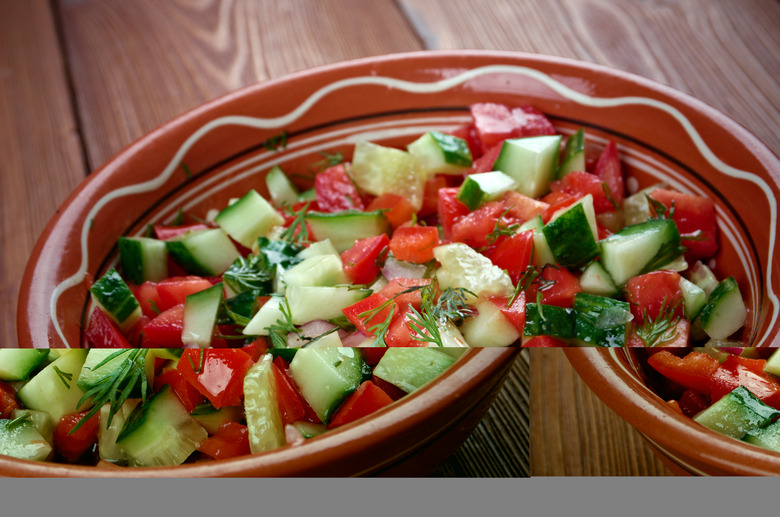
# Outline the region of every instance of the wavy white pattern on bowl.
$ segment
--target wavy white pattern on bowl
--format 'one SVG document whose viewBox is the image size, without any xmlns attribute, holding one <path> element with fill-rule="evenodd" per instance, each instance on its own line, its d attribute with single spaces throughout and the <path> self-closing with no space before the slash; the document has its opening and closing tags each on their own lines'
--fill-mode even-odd
<svg viewBox="0 0 780 517">
<path fill-rule="evenodd" d="M 190 136 L 174 155 L 166 168 L 153 180 L 114 190 L 99 200 L 92 208 L 82 226 L 80 244 L 82 257 L 78 270 L 54 288 L 50 301 L 50 318 L 64 345 L 70 347 L 56 316 L 57 303 L 63 292 L 82 283 L 88 270 L 87 253 L 90 223 L 109 202 L 132 194 L 151 191 L 161 187 L 178 168 L 187 152 L 205 135 L 217 128 L 225 126 L 244 126 L 250 128 L 282 130 L 301 117 L 319 101 L 330 93 L 338 90 L 360 85 L 378 85 L 417 94 L 438 93 L 458 86 L 478 77 L 493 74 L 515 74 L 535 79 L 570 101 L 595 108 L 608 108 L 632 105 L 643 105 L 665 112 L 676 120 L 691 138 L 700 154 L 716 169 L 726 175 L 752 183 L 759 187 L 765 194 L 770 208 L 770 233 L 766 264 L 774 264 L 774 250 L 772 244 L 776 239 L 777 204 L 767 183 L 752 173 L 729 166 L 716 156 L 687 117 L 677 109 L 663 102 L 646 97 L 630 96 L 607 98 L 593 97 L 572 89 L 548 75 L 533 68 L 509 65 L 492 65 L 472 69 L 442 80 L 430 82 L 415 82 L 380 76 L 362 76 L 340 80 L 326 85 L 314 92 L 295 109 L 283 116 L 271 118 L 259 118 L 236 116 L 218 118 L 204 125 Z M 767 296 L 772 304 L 769 328 L 773 327 L 780 311 L 777 295 L 771 290 L 773 271 L 769 266 L 766 273 Z M 767 334 L 758 337 L 753 346 L 761 346 Z"/>
</svg>

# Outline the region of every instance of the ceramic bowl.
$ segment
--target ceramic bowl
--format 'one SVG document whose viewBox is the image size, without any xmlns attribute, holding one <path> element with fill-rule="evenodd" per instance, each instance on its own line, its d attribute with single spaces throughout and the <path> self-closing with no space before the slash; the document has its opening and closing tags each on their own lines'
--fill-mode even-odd
<svg viewBox="0 0 780 517">
<path fill-rule="evenodd" d="M 564 351 L 575 370 L 600 399 L 637 430 L 663 462 L 674 473 L 681 475 L 714 476 L 780 476 L 780 453 L 759 448 L 725 436 L 711 430 L 676 412 L 650 388 L 643 372 L 643 363 L 633 351 L 625 349 L 583 349 L 569 348 Z"/>
</svg>

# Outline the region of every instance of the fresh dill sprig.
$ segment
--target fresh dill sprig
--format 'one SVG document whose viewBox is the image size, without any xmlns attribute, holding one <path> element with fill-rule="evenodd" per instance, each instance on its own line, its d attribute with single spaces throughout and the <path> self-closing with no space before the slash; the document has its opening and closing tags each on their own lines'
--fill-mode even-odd
<svg viewBox="0 0 780 517">
<path fill-rule="evenodd" d="M 289 227 L 282 232 L 280 236 L 281 240 L 286 241 L 291 244 L 302 244 L 309 241 L 308 228 L 306 224 L 306 215 L 310 205 L 310 202 L 306 202 L 297 212 L 290 207 L 286 206 L 282 208 L 290 215 L 295 217 L 294 218 Z"/>
<path fill-rule="evenodd" d="M 394 297 L 373 308 L 358 314 L 358 317 L 363 325 L 365 326 L 367 331 L 375 337 L 374 346 L 386 346 L 384 340 L 390 326 L 392 320 L 395 314 L 395 310 L 392 310 L 395 296 Z M 368 324 L 378 315 L 388 308 L 391 309 L 382 321 L 371 325 Z M 402 292 L 410 292 L 410 289 L 408 289 Z"/>
<path fill-rule="evenodd" d="M 644 322 L 636 327 L 636 332 L 639 338 L 644 342 L 646 347 L 654 347 L 661 346 L 677 338 L 678 334 L 677 327 L 680 317 L 677 313 L 677 309 L 680 303 L 679 299 L 673 304 L 668 304 L 665 297 L 657 317 L 653 319 L 648 316 L 646 308 L 643 312 Z"/>
<path fill-rule="evenodd" d="M 30 423 L 32 422 L 31 415 L 29 411 L 21 414 L 6 424 L 5 429 L 9 431 L 21 426 L 22 425 L 29 422 Z"/>
<path fill-rule="evenodd" d="M 325 158 L 315 163 L 314 166 L 317 170 L 321 171 L 326 169 L 330 167 L 338 165 L 344 162 L 344 157 L 342 152 L 338 151 L 335 153 L 329 153 L 325 151 L 321 151 L 317 153 Z"/>
<path fill-rule="evenodd" d="M 58 366 L 53 366 L 53 368 L 60 380 L 65 386 L 66 388 L 70 389 L 70 382 L 72 381 L 73 375 L 72 373 L 64 372 L 57 367 Z"/>
<path fill-rule="evenodd" d="M 645 193 L 646 198 L 650 207 L 651 213 L 651 219 L 672 219 L 674 214 L 675 206 L 673 199 L 669 208 L 663 203 L 651 197 L 649 194 Z"/>
<path fill-rule="evenodd" d="M 502 236 L 510 237 L 515 234 L 520 226 L 520 224 L 518 223 L 507 224 L 504 219 L 507 214 L 513 207 L 512 205 L 505 210 L 497 220 L 492 231 L 486 237 L 488 243 L 491 244 L 495 243 Z"/>
<path fill-rule="evenodd" d="M 409 326 L 412 331 L 412 337 L 418 341 L 429 342 L 439 347 L 444 347 L 439 326 L 449 321 L 458 321 L 474 314 L 474 308 L 468 305 L 468 294 L 475 296 L 473 292 L 461 287 L 448 287 L 440 294 L 438 300 L 434 300 L 437 289 L 435 281 L 422 288 L 421 295 L 421 307 L 419 312 L 414 307 L 410 307 Z"/>
<path fill-rule="evenodd" d="M 288 134 L 284 129 L 280 134 L 272 136 L 267 139 L 262 143 L 263 147 L 270 151 L 275 151 L 281 149 L 285 149 L 287 145 Z"/>
<path fill-rule="evenodd" d="M 287 337 L 289 333 L 293 332 L 300 336 L 301 332 L 294 324 L 292 320 L 290 305 L 285 297 L 279 307 L 280 311 L 282 314 L 282 319 L 277 320 L 276 323 L 268 327 L 269 333 L 273 348 L 287 348 L 288 344 Z"/>
<path fill-rule="evenodd" d="M 613 205 L 616 210 L 619 210 L 620 208 L 619 204 L 615 198 L 610 187 L 606 181 L 602 181 L 601 186 L 602 186 L 602 190 L 609 202 Z"/>
</svg>

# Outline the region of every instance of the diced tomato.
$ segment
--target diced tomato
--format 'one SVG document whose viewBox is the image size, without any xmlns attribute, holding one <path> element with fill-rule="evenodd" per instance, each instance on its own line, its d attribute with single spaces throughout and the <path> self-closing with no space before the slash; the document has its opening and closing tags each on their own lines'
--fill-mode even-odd
<svg viewBox="0 0 780 517">
<path fill-rule="evenodd" d="M 717 359 L 708 354 L 700 352 L 690 352 L 682 358 L 666 350 L 661 350 L 653 354 L 647 361 L 649 365 L 665 377 L 685 387 L 693 390 L 701 394 L 708 395 L 712 392 L 713 378 L 714 373 L 720 367 Z"/>
<path fill-rule="evenodd" d="M 182 374 L 184 378 L 210 400 L 216 409 L 226 406 L 240 405 L 243 398 L 243 382 L 245 374 L 254 363 L 249 355 L 240 349 L 185 349 L 179 361 L 177 368 Z"/>
<path fill-rule="evenodd" d="M 363 299 L 348 307 L 341 309 L 343 313 L 350 322 L 353 323 L 360 332 L 368 336 L 375 336 L 372 326 L 381 325 L 391 314 L 397 312 L 398 308 L 395 302 L 391 302 L 387 297 L 380 293 L 375 293 Z"/>
<path fill-rule="evenodd" d="M 158 315 L 143 327 L 142 334 L 142 345 L 146 348 L 183 348 L 182 339 L 184 304 L 182 303 L 172 307 Z"/>
<path fill-rule="evenodd" d="M 197 276 L 187 276 L 183 277 L 173 277 L 160 281 L 157 285 L 157 289 L 159 296 L 159 301 L 158 310 L 165 311 L 176 305 L 184 303 L 187 296 L 204 290 L 212 286 L 213 282 L 206 278 Z"/>
<path fill-rule="evenodd" d="M 399 312 L 393 319 L 390 324 L 387 332 L 385 336 L 385 342 L 388 347 L 423 347 L 428 346 L 426 342 L 416 340 L 413 336 L 413 331 L 411 326 L 410 313 L 407 311 L 403 312 Z"/>
<path fill-rule="evenodd" d="M 472 123 L 468 125 L 465 125 L 450 131 L 450 134 L 466 141 L 473 159 L 477 159 L 482 155 L 483 151 L 476 129 Z"/>
<path fill-rule="evenodd" d="M 431 226 L 403 226 L 395 229 L 389 244 L 390 250 L 395 258 L 401 260 L 418 264 L 423 264 L 434 259 L 433 250 L 439 243 L 439 237 L 438 228 Z"/>
<path fill-rule="evenodd" d="M 268 347 L 268 343 L 266 338 L 262 337 L 259 337 L 247 345 L 246 343 L 241 349 L 249 355 L 255 363 L 259 360 L 261 356 L 267 353 Z"/>
<path fill-rule="evenodd" d="M 646 318 L 656 321 L 662 313 L 672 317 L 683 317 L 682 292 L 680 286 L 680 274 L 671 270 L 661 270 L 644 274 L 631 278 L 626 285 L 626 298 L 630 305 L 630 309 L 634 317 L 634 323 L 639 324 L 644 323 Z"/>
<path fill-rule="evenodd" d="M 373 347 L 365 346 L 367 347 L 360 347 L 361 354 L 364 360 L 367 364 L 371 366 L 375 366 L 379 362 L 386 352 L 387 348 L 383 346 L 379 346 Z"/>
<path fill-rule="evenodd" d="M 317 198 L 318 210 L 325 212 L 337 212 L 352 209 L 363 211 L 365 207 L 356 186 L 348 174 L 344 163 L 329 167 L 315 176 L 314 186 Z"/>
<path fill-rule="evenodd" d="M 158 315 L 163 309 L 160 308 L 162 301 L 158 292 L 156 282 L 146 281 L 137 287 L 134 294 L 140 305 L 143 314 L 151 319 Z"/>
<path fill-rule="evenodd" d="M 605 182 L 609 188 L 611 197 L 620 205 L 622 206 L 625 196 L 625 189 L 621 163 L 618 154 L 616 145 L 614 141 L 610 141 L 600 155 L 593 169 L 593 174 Z"/>
<path fill-rule="evenodd" d="M 494 231 L 505 210 L 503 203 L 499 201 L 495 201 L 486 203 L 474 211 L 463 217 L 452 226 L 451 235 L 452 240 L 458 242 L 462 242 L 474 248 L 482 248 L 491 244 L 489 237 Z M 507 220 L 504 224 L 507 227 L 515 222 Z"/>
<path fill-rule="evenodd" d="M 428 278 L 396 278 L 391 280 L 378 292 L 389 299 L 393 299 L 397 306 L 405 310 L 406 307 L 411 305 L 420 311 L 422 297 L 420 288 L 429 285 L 433 281 Z"/>
<path fill-rule="evenodd" d="M 321 423 L 321 421 L 317 415 L 300 393 L 293 379 L 289 375 L 289 364 L 282 357 L 278 356 L 274 358 L 274 365 L 278 368 L 278 372 L 286 378 L 286 382 L 292 386 L 304 410 L 303 420 L 312 423 Z"/>
<path fill-rule="evenodd" d="M 381 267 L 381 263 L 386 256 L 390 241 L 389 237 L 385 233 L 380 235 L 359 240 L 349 249 L 343 252 L 341 256 L 344 272 L 353 283 L 358 284 L 367 284 L 373 281 L 379 274 Z"/>
<path fill-rule="evenodd" d="M 448 187 L 447 178 L 442 175 L 434 175 L 426 180 L 424 187 L 424 192 L 422 205 L 421 209 L 417 212 L 418 218 L 424 218 L 438 213 L 439 199 L 439 190 Z"/>
<path fill-rule="evenodd" d="M 504 105 L 493 103 L 479 103 L 471 106 L 470 110 L 475 128 L 483 149 L 487 149 L 499 142 L 508 138 L 512 138 L 545 135 L 552 135 L 556 133 L 555 128 L 545 115 L 530 106 L 522 106 L 511 109 Z"/>
<path fill-rule="evenodd" d="M 384 391 L 369 380 L 362 383 L 355 392 L 350 395 L 333 416 L 327 427 L 331 429 L 350 423 L 374 412 L 392 403 L 393 399 Z"/>
<path fill-rule="evenodd" d="M 188 232 L 192 232 L 212 228 L 208 225 L 203 223 L 194 223 L 175 226 L 155 225 L 154 230 L 155 236 L 160 240 L 169 240 L 180 235 L 182 235 Z"/>
<path fill-rule="evenodd" d="M 542 213 L 542 220 L 545 224 L 549 222 L 552 217 L 557 211 L 572 205 L 577 201 L 577 196 L 561 191 L 557 191 L 555 192 L 551 192 L 541 198 L 542 201 L 548 204 L 548 208 Z"/>
<path fill-rule="evenodd" d="M 559 180 L 553 181 L 549 184 L 552 192 L 564 192 L 573 195 L 577 200 L 589 194 L 593 197 L 594 212 L 597 214 L 615 211 L 617 208 L 610 199 L 604 189 L 605 180 L 593 174 L 582 171 L 572 171 Z"/>
<path fill-rule="evenodd" d="M 714 201 L 710 198 L 677 192 L 665 189 L 656 189 L 649 195 L 654 199 L 662 203 L 668 208 L 675 206 L 671 217 L 675 222 L 681 234 L 681 244 L 688 248 L 685 256 L 687 260 L 693 261 L 714 256 L 718 250 L 718 236 Z"/>
<path fill-rule="evenodd" d="M 414 206 L 405 198 L 397 194 L 391 193 L 384 193 L 371 201 L 366 209 L 368 211 L 384 210 L 384 214 L 389 223 L 395 228 L 400 226 L 413 218 L 415 211 Z"/>
<path fill-rule="evenodd" d="M 11 386 L 0 380 L 0 418 L 5 419 L 10 419 L 13 411 L 20 408 L 21 406 L 16 396 L 15 391 Z"/>
<path fill-rule="evenodd" d="M 407 394 L 407 393 L 400 388 L 389 382 L 383 379 L 376 376 L 377 375 L 372 375 L 372 381 L 376 386 L 380 388 L 388 394 L 393 401 L 398 400 Z"/>
<path fill-rule="evenodd" d="M 154 388 L 156 393 L 166 384 L 170 386 L 188 412 L 192 412 L 196 406 L 202 403 L 206 400 L 204 395 L 197 390 L 194 386 L 187 381 L 179 370 L 175 368 L 167 368 L 154 377 Z"/>
<path fill-rule="evenodd" d="M 688 417 L 692 417 L 705 409 L 709 406 L 709 397 L 701 394 L 691 389 L 686 389 L 680 397 L 678 402 L 681 412 Z"/>
<path fill-rule="evenodd" d="M 556 338 L 550 336 L 544 335 L 539 335 L 533 337 L 527 341 L 521 346 L 526 347 L 567 347 L 566 343 Z"/>
<path fill-rule="evenodd" d="M 521 333 L 524 331 L 525 321 L 525 303 L 526 305 L 525 293 L 521 291 L 512 301 L 512 303 L 508 305 L 509 299 L 506 297 L 494 297 L 490 299 L 498 309 L 504 314 L 517 330 Z"/>
<path fill-rule="evenodd" d="M 685 318 L 679 318 L 675 324 L 674 328 L 669 330 L 660 337 L 656 343 L 646 343 L 643 338 L 639 335 L 636 324 L 629 325 L 625 343 L 625 347 L 645 347 L 649 346 L 669 348 L 677 348 L 689 346 L 690 329 L 690 322 Z M 666 336 L 671 336 L 667 340 Z"/>
<path fill-rule="evenodd" d="M 272 366 L 276 383 L 277 401 L 284 425 L 304 419 L 306 413 L 299 394 L 291 380 L 282 367 L 278 366 L 275 360 Z"/>
<path fill-rule="evenodd" d="M 542 293 L 542 298 L 541 303 L 549 305 L 554 305 L 567 308 L 573 307 L 574 297 L 577 293 L 582 291 L 579 281 L 567 268 L 553 265 L 548 265 L 542 268 L 541 275 L 529 287 L 526 291 L 526 299 L 536 302 L 537 298 L 537 293 Z"/>
<path fill-rule="evenodd" d="M 469 208 L 457 199 L 458 188 L 454 187 L 441 188 L 438 192 L 438 208 L 439 220 L 442 227 L 445 238 L 452 239 L 452 228 L 455 223 L 470 213 Z"/>
<path fill-rule="evenodd" d="M 500 154 L 502 149 L 503 141 L 501 141 L 491 147 L 479 158 L 473 161 L 471 169 L 469 171 L 470 174 L 489 172 L 494 170 L 493 167 Z"/>
<path fill-rule="evenodd" d="M 90 347 L 95 348 L 130 348 L 132 347 L 128 340 L 120 331 L 113 321 L 109 319 L 101 309 L 96 307 L 90 317 L 84 333 L 86 340 Z"/>
<path fill-rule="evenodd" d="M 780 383 L 774 378 L 762 373 L 757 373 L 750 367 L 744 365 L 735 355 L 729 355 L 713 374 L 712 383 L 711 402 L 715 402 L 741 385 L 748 389 L 758 398 L 767 404 L 780 410 Z"/>
<path fill-rule="evenodd" d="M 523 276 L 529 266 L 534 248 L 533 230 L 527 230 L 513 235 L 500 241 L 496 246 L 486 253 L 487 257 L 497 266 L 502 269 L 506 270 L 513 283 L 517 284 Z"/>
<path fill-rule="evenodd" d="M 88 411 L 62 416 L 54 429 L 54 446 L 57 454 L 68 462 L 74 462 L 94 447 L 97 443 L 99 423 L 98 412 L 91 417 L 74 432 L 71 432 L 81 420 L 86 417 Z"/>
<path fill-rule="evenodd" d="M 507 212 L 507 215 L 516 219 L 521 223 L 529 220 L 545 212 L 549 207 L 548 203 L 535 199 L 515 191 L 509 191 L 503 196 L 502 200 Z"/>
<path fill-rule="evenodd" d="M 197 450 L 206 455 L 216 460 L 228 459 L 251 454 L 249 439 L 248 426 L 232 421 L 226 421 L 221 423 L 214 435 L 201 442 Z"/>
</svg>

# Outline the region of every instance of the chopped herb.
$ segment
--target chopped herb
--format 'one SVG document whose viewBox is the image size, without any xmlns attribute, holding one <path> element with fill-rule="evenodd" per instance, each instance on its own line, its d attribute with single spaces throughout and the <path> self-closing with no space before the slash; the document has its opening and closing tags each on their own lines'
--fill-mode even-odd
<svg viewBox="0 0 780 517">
<path fill-rule="evenodd" d="M 189 168 L 186 164 L 187 163 L 182 162 L 180 165 L 184 172 L 187 178 L 187 179 L 191 179 L 193 177 Z"/>
<path fill-rule="evenodd" d="M 30 411 L 21 414 L 6 424 L 5 429 L 9 431 L 21 426 L 26 423 L 32 423 Z"/>
<path fill-rule="evenodd" d="M 487 242 L 491 244 L 495 243 L 500 237 L 505 236 L 509 237 L 515 234 L 520 226 L 519 222 L 507 225 L 504 218 L 513 207 L 512 205 L 503 212 L 496 222 L 492 231 L 487 236 Z"/>
<path fill-rule="evenodd" d="M 643 312 L 644 322 L 636 327 L 636 332 L 640 339 L 644 342 L 646 347 L 655 347 L 662 346 L 674 340 L 678 336 L 677 325 L 680 319 L 680 315 L 676 315 L 677 309 L 680 303 L 679 299 L 672 305 L 668 305 L 666 297 L 656 319 L 653 319 L 648 316 L 646 308 Z"/>
<path fill-rule="evenodd" d="M 614 197 L 610 187 L 609 186 L 606 181 L 602 181 L 602 190 L 609 201 L 613 205 L 616 210 L 621 209 L 618 203 Z"/>
<path fill-rule="evenodd" d="M 283 130 L 280 134 L 270 137 L 264 141 L 262 145 L 269 151 L 274 151 L 286 148 L 288 135 L 286 131 Z"/>
<path fill-rule="evenodd" d="M 184 213 L 183 211 L 180 207 L 171 223 L 172 226 L 179 226 L 183 224 L 184 222 Z"/>
<path fill-rule="evenodd" d="M 294 218 L 290 226 L 280 235 L 281 239 L 291 244 L 301 244 L 309 241 L 308 229 L 306 223 L 306 215 L 311 202 L 307 202 L 299 211 L 295 212 L 290 207 L 285 207 L 285 211 Z"/>
<path fill-rule="evenodd" d="M 53 366 L 53 369 L 58 376 L 60 380 L 65 386 L 66 388 L 70 389 L 70 384 L 69 384 L 72 380 L 74 374 L 70 373 L 64 372 L 57 367 L 58 366 Z"/>
<path fill-rule="evenodd" d="M 335 153 L 330 153 L 323 151 L 317 153 L 324 157 L 323 159 L 315 163 L 314 166 L 317 170 L 321 171 L 333 166 L 343 163 L 344 159 L 343 153 L 339 151 Z"/>
<path fill-rule="evenodd" d="M 467 289 L 459 287 L 454 288 L 449 287 L 442 292 L 437 301 L 434 301 L 437 283 L 433 282 L 421 288 L 421 308 L 419 312 L 412 306 L 409 325 L 413 338 L 419 341 L 430 342 L 440 347 L 444 346 L 439 328 L 448 321 L 457 322 L 475 313 L 474 308 L 467 304 L 467 294 L 476 295 Z"/>
<path fill-rule="evenodd" d="M 670 207 L 667 208 L 665 204 L 651 197 L 649 194 L 645 193 L 647 199 L 650 207 L 651 213 L 651 219 L 672 219 L 674 213 L 675 207 L 674 200 L 672 200 Z"/>
</svg>

